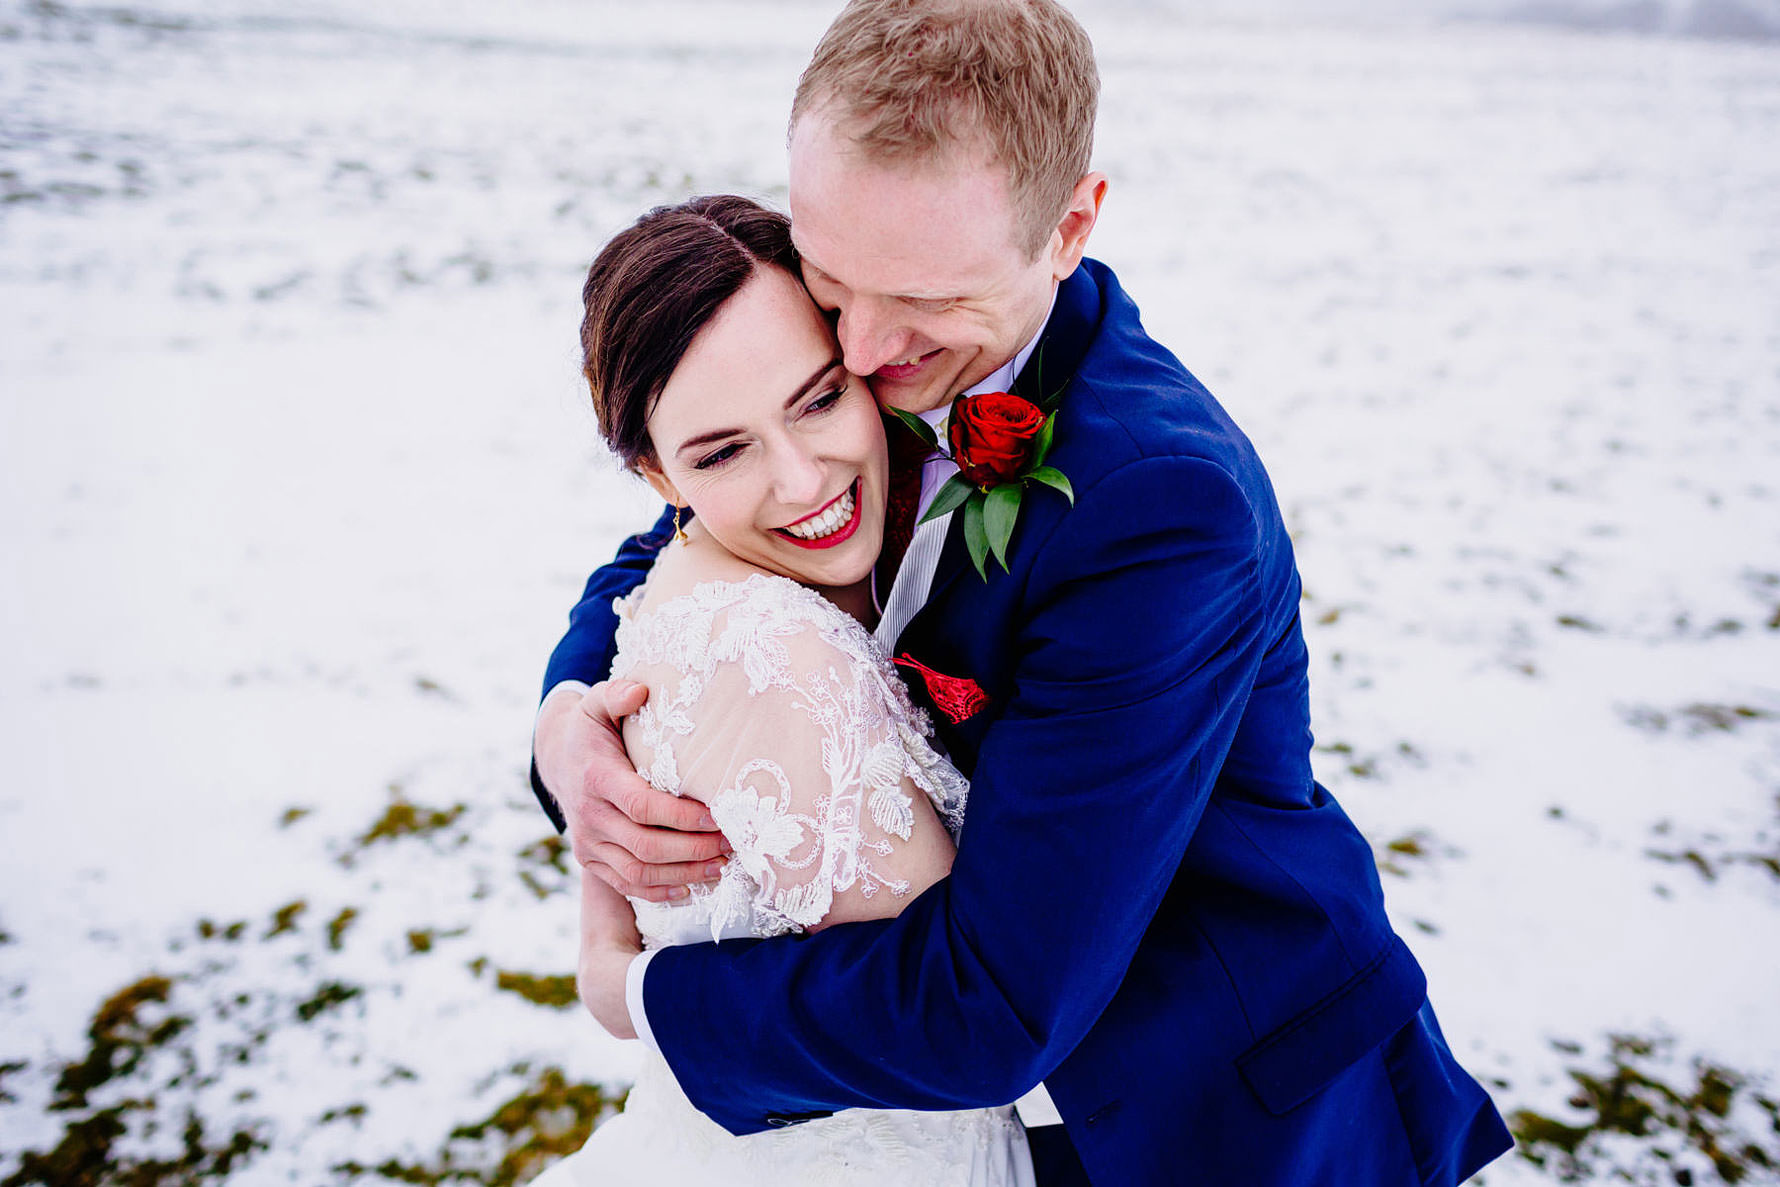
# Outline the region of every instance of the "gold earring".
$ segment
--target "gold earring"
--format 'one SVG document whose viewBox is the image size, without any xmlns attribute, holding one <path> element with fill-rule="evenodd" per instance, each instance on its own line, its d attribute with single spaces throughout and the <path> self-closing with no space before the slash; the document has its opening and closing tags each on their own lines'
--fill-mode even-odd
<svg viewBox="0 0 1780 1187">
<path fill-rule="evenodd" d="M 681 525 L 681 514 L 682 510 L 681 506 L 676 504 L 675 507 L 674 526 L 675 540 L 683 545 L 689 540 Z"/>
</svg>

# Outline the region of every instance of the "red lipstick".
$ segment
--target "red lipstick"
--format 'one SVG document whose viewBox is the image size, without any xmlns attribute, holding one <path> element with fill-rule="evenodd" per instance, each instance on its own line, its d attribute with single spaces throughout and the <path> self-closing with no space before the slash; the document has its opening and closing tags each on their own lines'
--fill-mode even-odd
<svg viewBox="0 0 1780 1187">
<path fill-rule="evenodd" d="M 803 548 L 813 550 L 823 550 L 837 546 L 851 537 L 858 529 L 862 521 L 863 506 L 861 480 L 857 478 L 849 489 L 853 493 L 855 507 L 852 517 L 835 532 L 816 540 L 806 540 L 793 535 L 782 528 L 772 529 L 788 542 Z M 802 523 L 821 515 L 845 497 L 846 491 L 817 511 L 795 522 Z"/>
</svg>

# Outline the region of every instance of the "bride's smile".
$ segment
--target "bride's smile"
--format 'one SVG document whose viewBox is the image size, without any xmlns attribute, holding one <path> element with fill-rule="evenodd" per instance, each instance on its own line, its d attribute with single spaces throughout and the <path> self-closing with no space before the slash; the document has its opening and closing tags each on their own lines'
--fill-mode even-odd
<svg viewBox="0 0 1780 1187">
<path fill-rule="evenodd" d="M 785 527 L 777 530 L 802 547 L 814 549 L 831 548 L 849 539 L 856 531 L 861 521 L 858 496 L 858 479 L 820 511 Z"/>
</svg>

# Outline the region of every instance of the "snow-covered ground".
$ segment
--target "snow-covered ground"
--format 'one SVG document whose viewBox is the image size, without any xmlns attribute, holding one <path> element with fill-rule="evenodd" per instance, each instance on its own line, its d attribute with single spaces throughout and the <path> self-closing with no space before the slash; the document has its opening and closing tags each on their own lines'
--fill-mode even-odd
<svg viewBox="0 0 1780 1187">
<path fill-rule="evenodd" d="M 604 237 L 649 205 L 722 189 L 783 201 L 783 113 L 832 3 L 694 3 L 173 0 L 151 9 L 0 0 L 0 828 L 0 1170 L 1 1182 L 375 1182 L 404 1173 L 511 1183 L 573 1137 L 629 1079 L 635 1054 L 547 1000 L 572 962 L 572 900 L 523 776 L 537 678 L 582 579 L 654 506 L 598 449 L 574 353 L 581 271 Z M 1297 22 L 1107 0 L 1081 5 L 1106 77 L 1098 160 L 1115 184 L 1095 245 L 1143 304 L 1150 327 L 1214 388 L 1262 447 L 1301 550 L 1321 774 L 1377 845 L 1394 916 L 1427 967 L 1448 1036 L 1504 1107 L 1600 1131 L 1587 1139 L 1527 1118 L 1522 1132 L 1579 1142 L 1581 1177 L 1714 1182 L 1705 1145 L 1771 1183 L 1780 1151 L 1780 562 L 1780 41 L 1659 37 L 1513 23 Z M 1482 1180 L 1543 1183 L 1563 1170 L 1551 1144 L 1532 1141 Z"/>
</svg>

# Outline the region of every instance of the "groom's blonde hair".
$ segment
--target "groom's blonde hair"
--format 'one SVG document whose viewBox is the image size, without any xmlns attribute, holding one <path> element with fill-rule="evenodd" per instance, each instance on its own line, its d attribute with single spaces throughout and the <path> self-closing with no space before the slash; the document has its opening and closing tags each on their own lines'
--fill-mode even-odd
<svg viewBox="0 0 1780 1187">
<path fill-rule="evenodd" d="M 802 116 L 820 108 L 859 148 L 880 162 L 916 165 L 977 151 L 1006 168 L 1023 250 L 1035 259 L 1059 224 L 1075 186 L 1089 170 L 1099 83 L 1091 41 L 1077 21 L 1056 0 L 852 0 L 828 28 L 799 82 L 790 119 L 793 130 Z"/>
</svg>

